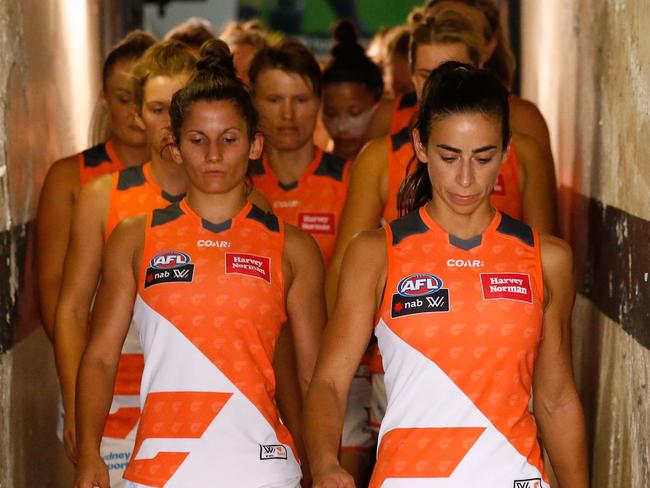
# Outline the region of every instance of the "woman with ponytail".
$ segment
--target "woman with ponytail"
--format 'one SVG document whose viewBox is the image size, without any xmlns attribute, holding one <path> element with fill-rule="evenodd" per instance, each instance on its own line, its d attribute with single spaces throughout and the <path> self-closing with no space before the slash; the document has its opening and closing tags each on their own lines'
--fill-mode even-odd
<svg viewBox="0 0 650 488">
<path fill-rule="evenodd" d="M 574 292 L 570 246 L 556 237 L 541 235 L 529 226 L 495 209 L 490 200 L 502 162 L 507 158 L 510 135 L 508 92 L 490 72 L 450 61 L 434 70 L 425 83 L 413 139 L 420 166 L 408 178 L 400 198 L 403 216 L 379 229 L 363 232 L 353 239 L 346 252 L 336 308 L 327 327 L 306 404 L 306 442 L 316 488 L 353 488 L 352 478 L 339 465 L 337 454 L 344 409 L 350 382 L 373 331 L 383 357 L 388 407 L 380 429 L 377 461 L 369 487 L 414 487 L 419 486 L 500 488 L 526 482 L 544 488 L 550 487 L 537 435 L 542 439 L 561 488 L 588 487 L 584 419 L 571 367 L 570 322 Z M 533 414 L 527 408 L 533 391 Z"/>
<path fill-rule="evenodd" d="M 301 475 L 293 439 L 280 420 L 274 401 L 275 380 L 272 355 L 283 323 L 290 321 L 303 392 L 311 378 L 324 316 L 321 282 L 323 272 L 318 247 L 311 237 L 248 201 L 250 184 L 247 178 L 248 161 L 260 157 L 264 138 L 257 131 L 258 116 L 245 85 L 237 78 L 231 54 L 223 41 L 213 40 L 203 45 L 199 62 L 187 85 L 174 95 L 170 105 L 171 139 L 168 149 L 175 164 L 184 171 L 187 181 L 187 196 L 176 204 L 121 221 L 108 240 L 94 312 L 91 336 L 80 366 L 78 385 L 78 442 L 80 455 L 75 487 L 109 486 L 106 466 L 99 454 L 99 441 L 108 410 L 120 351 L 132 320 L 143 345 L 145 360 L 140 400 L 143 410 L 136 437 L 135 448 L 124 476 L 130 486 L 205 486 L 298 487 Z"/>
<path fill-rule="evenodd" d="M 384 87 L 380 68 L 366 56 L 362 46 L 358 42 L 356 30 L 351 22 L 344 20 L 337 23 L 333 30 L 334 43 L 331 52 L 331 58 L 324 69 L 322 78 L 323 90 L 322 120 L 332 140 L 331 152 L 346 159 L 353 160 L 367 140 L 366 133 L 369 121 L 382 95 Z"/>
</svg>

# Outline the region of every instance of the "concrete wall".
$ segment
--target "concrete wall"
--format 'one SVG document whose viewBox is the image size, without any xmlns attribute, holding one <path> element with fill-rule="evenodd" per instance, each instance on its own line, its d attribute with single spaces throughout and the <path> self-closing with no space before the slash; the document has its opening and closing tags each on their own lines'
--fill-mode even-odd
<svg viewBox="0 0 650 488">
<path fill-rule="evenodd" d="M 88 125 L 99 87 L 100 50 L 99 45 L 99 0 L 1 0 L 0 5 L 0 487 L 5 488 L 70 486 L 70 467 L 55 436 L 57 387 L 51 347 L 40 327 L 35 303 L 33 265 L 30 258 L 33 223 L 40 189 L 48 167 L 54 160 L 82 149 L 86 144 Z"/>
<path fill-rule="evenodd" d="M 579 293 L 574 314 L 574 354 L 578 383 L 586 410 L 591 446 L 591 467 L 593 486 L 599 488 L 639 487 L 650 486 L 650 233 L 650 170 L 647 147 L 650 136 L 650 37 L 647 32 L 647 22 L 650 17 L 650 2 L 642 0 L 523 0 L 523 94 L 538 103 L 549 122 L 561 189 L 563 234 L 573 243 L 576 259 Z"/>
</svg>

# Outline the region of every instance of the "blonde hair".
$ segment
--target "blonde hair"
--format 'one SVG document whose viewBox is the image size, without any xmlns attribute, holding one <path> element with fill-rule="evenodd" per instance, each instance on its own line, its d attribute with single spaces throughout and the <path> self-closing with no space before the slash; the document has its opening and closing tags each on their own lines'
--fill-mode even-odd
<svg viewBox="0 0 650 488">
<path fill-rule="evenodd" d="M 172 77 L 184 73 L 190 74 L 194 71 L 197 60 L 189 46 L 178 40 L 171 39 L 156 44 L 147 50 L 143 56 L 133 69 L 133 89 L 137 107 L 139 111 L 142 106 L 144 94 L 144 88 L 148 79 L 152 77 L 164 75 Z"/>
<path fill-rule="evenodd" d="M 447 10 L 436 16 L 423 16 L 418 23 L 413 25 L 410 39 L 409 52 L 409 60 L 412 71 L 414 67 L 418 46 L 429 44 L 446 44 L 459 43 L 465 45 L 470 60 L 475 67 L 479 66 L 484 44 L 482 37 L 462 15 L 452 10 Z"/>
</svg>

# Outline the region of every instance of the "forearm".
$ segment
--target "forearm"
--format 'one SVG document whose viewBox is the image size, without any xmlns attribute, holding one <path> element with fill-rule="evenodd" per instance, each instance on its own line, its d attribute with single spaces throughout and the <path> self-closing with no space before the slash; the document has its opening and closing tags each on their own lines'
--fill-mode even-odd
<svg viewBox="0 0 650 488">
<path fill-rule="evenodd" d="M 70 313 L 63 307 L 59 312 L 56 323 L 54 347 L 57 372 L 60 384 L 64 407 L 66 412 L 73 413 L 75 405 L 75 395 L 77 376 L 81 360 L 87 341 L 88 320 L 86 315 L 79 313 Z"/>
<path fill-rule="evenodd" d="M 79 449 L 80 456 L 98 454 L 106 419 L 109 412 L 113 394 L 114 380 L 117 368 L 117 364 L 110 366 L 96 359 L 91 358 L 88 354 L 84 354 L 80 366 L 77 384 L 76 407 L 76 427 L 77 445 Z"/>
<path fill-rule="evenodd" d="M 39 293 L 39 304 L 41 317 L 45 333 L 52 344 L 54 344 L 55 338 L 55 318 L 57 303 L 59 295 L 61 283 L 61 275 L 57 276 L 41 276 L 38 283 Z"/>
<path fill-rule="evenodd" d="M 341 397 L 333 385 L 316 379 L 312 382 L 306 399 L 304 420 L 305 426 L 305 443 L 308 455 L 314 475 L 331 465 L 338 464 L 338 456 L 346 399 Z"/>
<path fill-rule="evenodd" d="M 586 439 L 583 410 L 579 399 L 577 395 L 559 405 L 543 405 L 542 402 L 535 401 L 535 416 L 540 429 L 542 440 L 549 457 L 560 488 L 587 488 L 589 484 L 587 460 Z"/>
</svg>

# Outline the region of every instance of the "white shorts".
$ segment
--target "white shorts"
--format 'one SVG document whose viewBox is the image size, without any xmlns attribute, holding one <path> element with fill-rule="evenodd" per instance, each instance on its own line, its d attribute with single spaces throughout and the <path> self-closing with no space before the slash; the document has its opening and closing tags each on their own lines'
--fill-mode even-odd
<svg viewBox="0 0 650 488">
<path fill-rule="evenodd" d="M 387 396 L 384 381 L 384 373 L 371 373 L 371 386 L 372 392 L 371 396 L 369 422 L 371 431 L 378 435 L 380 426 L 386 412 L 387 400 Z"/>
<path fill-rule="evenodd" d="M 110 484 L 111 488 L 123 488 L 127 486 L 126 481 L 122 477 L 130 459 L 134 446 L 134 440 L 130 439 L 120 439 L 103 437 L 101 443 L 100 450 L 100 454 L 108 469 L 110 480 Z"/>
<path fill-rule="evenodd" d="M 366 365 L 361 365 L 351 383 L 347 406 L 344 421 L 342 436 L 342 450 L 371 450 L 375 445 L 375 440 L 372 432 L 368 426 L 368 412 L 370 407 L 371 395 L 371 388 L 370 379 L 367 372 L 368 369 Z"/>
</svg>

